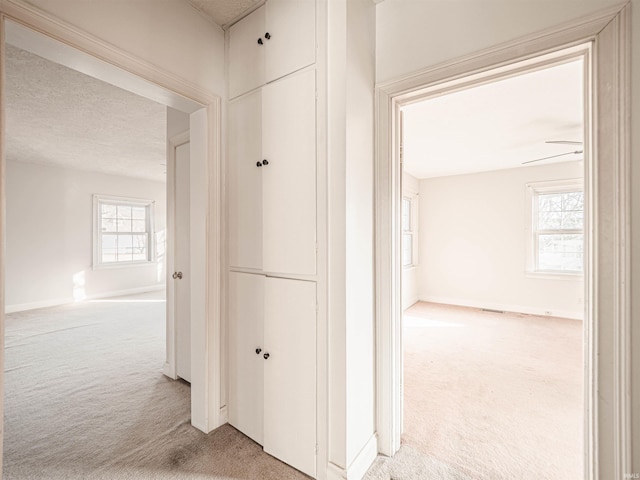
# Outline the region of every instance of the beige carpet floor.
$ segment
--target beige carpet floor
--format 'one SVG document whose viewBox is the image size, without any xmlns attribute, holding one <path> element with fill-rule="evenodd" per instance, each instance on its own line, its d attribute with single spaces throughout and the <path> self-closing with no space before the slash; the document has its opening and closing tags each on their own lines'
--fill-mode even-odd
<svg viewBox="0 0 640 480">
<path fill-rule="evenodd" d="M 379 472 L 381 476 L 372 478 L 411 479 L 416 478 L 494 480 L 553 480 L 582 478 L 583 440 L 583 383 L 582 322 L 570 319 L 484 312 L 476 309 L 425 303 L 419 303 L 404 312 L 404 420 L 403 447 L 394 459 L 379 459 L 370 473 Z"/>
<path fill-rule="evenodd" d="M 170 380 L 161 374 L 165 352 L 165 302 L 155 293 L 29 311 L 7 315 L 6 328 L 4 479 L 102 479 L 106 480 L 135 479 L 171 480 L 176 479 L 247 479 L 300 480 L 308 478 L 263 452 L 261 447 L 228 425 L 206 435 L 190 426 L 189 386 L 183 382 Z"/>
</svg>

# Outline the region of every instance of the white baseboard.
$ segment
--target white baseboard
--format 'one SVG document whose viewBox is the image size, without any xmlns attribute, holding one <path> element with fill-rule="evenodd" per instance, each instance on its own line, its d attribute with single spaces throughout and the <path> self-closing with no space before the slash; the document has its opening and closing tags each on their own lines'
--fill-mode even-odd
<svg viewBox="0 0 640 480">
<path fill-rule="evenodd" d="M 110 298 L 114 297 L 132 295 L 142 293 L 164 290 L 166 288 L 164 284 L 159 284 L 157 285 L 153 285 L 133 288 L 96 294 L 87 296 L 84 300 L 93 300 L 105 298 Z"/>
<path fill-rule="evenodd" d="M 74 302 L 73 296 L 72 297 L 64 298 L 51 299 L 39 301 L 20 304 L 6 305 L 5 308 L 5 312 L 6 314 L 30 310 L 50 307 L 72 303 Z"/>
<path fill-rule="evenodd" d="M 403 300 L 403 304 L 402 306 L 403 310 L 407 309 L 408 308 L 416 303 L 420 300 L 418 295 L 415 295 L 410 297 Z"/>
<path fill-rule="evenodd" d="M 583 320 L 585 314 L 580 311 L 554 310 L 546 310 L 542 308 L 516 305 L 495 303 L 442 297 L 426 295 L 421 295 L 419 301 L 435 303 L 476 308 L 480 308 L 510 312 L 542 316 L 550 316 L 566 318 L 578 320 Z"/>
<path fill-rule="evenodd" d="M 121 290 L 102 293 L 87 296 L 82 300 L 76 300 L 72 297 L 51 299 L 20 304 L 7 305 L 5 308 L 5 313 L 13 313 L 17 312 L 50 307 L 91 300 L 144 293 L 154 291 L 162 290 L 166 287 L 164 284 L 160 284 Z"/>
<path fill-rule="evenodd" d="M 164 367 L 163 365 L 162 373 L 169 378 L 173 380 L 177 380 L 177 376 L 175 370 L 175 366 L 170 364 L 169 362 L 165 362 Z"/>
<path fill-rule="evenodd" d="M 226 405 L 220 408 L 219 421 L 221 425 L 228 423 L 228 409 Z"/>
<path fill-rule="evenodd" d="M 346 470 L 332 463 L 328 463 L 326 480 L 361 480 L 365 475 L 376 458 L 378 453 L 377 441 L 377 437 L 374 433 L 350 465 Z"/>
</svg>

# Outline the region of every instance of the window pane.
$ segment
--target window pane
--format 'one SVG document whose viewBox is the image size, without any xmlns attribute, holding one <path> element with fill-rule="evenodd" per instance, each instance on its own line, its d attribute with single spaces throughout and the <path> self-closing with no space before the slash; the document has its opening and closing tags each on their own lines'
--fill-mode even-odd
<svg viewBox="0 0 640 480">
<path fill-rule="evenodd" d="M 132 232 L 146 232 L 146 220 L 132 220 Z"/>
<path fill-rule="evenodd" d="M 411 201 L 408 197 L 404 197 L 402 203 L 402 231 L 411 231 Z"/>
<path fill-rule="evenodd" d="M 562 210 L 562 194 L 554 193 L 552 194 L 539 194 L 539 211 L 543 212 L 551 212 L 555 211 L 558 212 Z"/>
<path fill-rule="evenodd" d="M 119 235 L 118 238 L 118 248 L 132 248 L 133 244 L 133 236 L 131 235 Z"/>
<path fill-rule="evenodd" d="M 538 229 L 560 229 L 562 225 L 562 212 L 546 211 L 539 211 L 539 218 Z"/>
<path fill-rule="evenodd" d="M 566 271 L 581 272 L 583 268 L 583 234 L 577 234 L 569 235 L 565 234 L 543 234 L 538 236 L 538 269 L 544 271 Z"/>
<path fill-rule="evenodd" d="M 106 249 L 111 249 L 115 250 L 117 246 L 117 235 L 103 234 L 102 237 L 102 247 L 103 251 Z"/>
<path fill-rule="evenodd" d="M 402 239 L 402 266 L 408 266 L 412 265 L 413 261 L 412 257 L 413 249 L 413 241 L 412 234 L 403 234 Z"/>
<path fill-rule="evenodd" d="M 584 197 L 583 192 L 570 192 L 564 194 L 563 203 L 563 210 L 568 211 L 575 210 L 582 211 L 584 207 L 583 206 Z"/>
<path fill-rule="evenodd" d="M 117 231 L 120 232 L 125 232 L 123 233 L 131 232 L 131 220 L 129 219 L 118 219 L 117 222 Z"/>
<path fill-rule="evenodd" d="M 131 219 L 132 210 L 131 206 L 119 205 L 117 207 L 117 218 L 120 219 Z"/>
<path fill-rule="evenodd" d="M 116 216 L 116 205 L 104 204 L 105 203 L 101 204 L 101 216 L 104 218 L 115 218 Z"/>
<path fill-rule="evenodd" d="M 135 251 L 139 252 L 146 251 L 147 248 L 148 238 L 147 234 L 144 234 L 140 235 L 133 235 L 132 238 L 133 243 L 132 246 L 133 247 Z"/>
<path fill-rule="evenodd" d="M 146 207 L 132 207 L 131 210 L 133 219 L 144 220 L 146 217 Z"/>
<path fill-rule="evenodd" d="M 116 224 L 116 220 L 113 218 L 103 218 L 102 221 L 102 226 L 101 231 L 106 232 L 115 232 L 117 231 Z"/>
</svg>

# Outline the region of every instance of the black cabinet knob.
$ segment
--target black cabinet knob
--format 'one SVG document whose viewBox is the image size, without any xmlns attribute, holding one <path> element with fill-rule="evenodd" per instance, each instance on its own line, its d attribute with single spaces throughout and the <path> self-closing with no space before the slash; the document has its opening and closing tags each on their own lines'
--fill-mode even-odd
<svg viewBox="0 0 640 480">
<path fill-rule="evenodd" d="M 265 37 L 268 41 L 271 37 L 271 36 L 269 32 L 268 32 L 266 34 L 265 32 Z"/>
<path fill-rule="evenodd" d="M 256 354 L 260 354 L 262 350 L 261 348 L 256 348 L 255 352 Z"/>
<path fill-rule="evenodd" d="M 270 356 L 270 354 L 269 353 L 265 353 L 263 356 L 266 361 Z"/>
<path fill-rule="evenodd" d="M 268 159 L 267 161 L 265 158 L 262 162 L 262 164 L 266 166 L 269 165 Z"/>
<path fill-rule="evenodd" d="M 257 167 L 261 167 L 263 164 L 262 162 L 258 161 L 256 164 Z"/>
<path fill-rule="evenodd" d="M 258 44 L 263 45 L 263 41 L 262 38 L 259 38 L 257 41 Z"/>
</svg>

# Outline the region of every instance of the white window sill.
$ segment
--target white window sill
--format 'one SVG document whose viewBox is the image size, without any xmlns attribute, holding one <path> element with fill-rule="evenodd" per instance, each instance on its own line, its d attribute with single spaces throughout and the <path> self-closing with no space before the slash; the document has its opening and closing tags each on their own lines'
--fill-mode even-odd
<svg viewBox="0 0 640 480">
<path fill-rule="evenodd" d="M 556 272 L 528 271 L 524 273 L 526 278 L 539 279 L 558 280 L 562 280 L 577 281 L 583 279 L 583 273 Z"/>
<path fill-rule="evenodd" d="M 157 261 L 139 261 L 137 262 L 124 262 L 116 263 L 94 264 L 92 267 L 93 270 L 110 269 L 132 268 L 139 267 L 149 266 L 153 266 L 157 265 Z"/>
<path fill-rule="evenodd" d="M 418 268 L 418 265 L 406 265 L 408 266 L 403 266 L 403 271 L 410 271 L 414 270 Z"/>
</svg>

